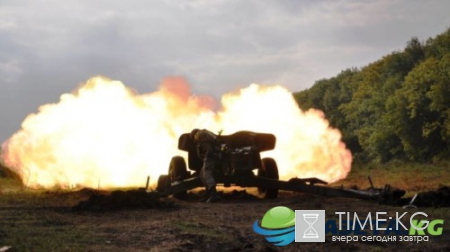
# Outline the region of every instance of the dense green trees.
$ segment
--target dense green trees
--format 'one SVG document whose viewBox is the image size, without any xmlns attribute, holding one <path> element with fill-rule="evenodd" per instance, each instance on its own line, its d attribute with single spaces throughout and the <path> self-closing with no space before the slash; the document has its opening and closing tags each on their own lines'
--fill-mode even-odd
<svg viewBox="0 0 450 252">
<path fill-rule="evenodd" d="M 364 161 L 375 161 L 384 162 L 394 159 L 417 161 L 430 161 L 434 159 L 450 159 L 450 28 L 444 33 L 423 43 L 416 38 L 411 38 L 402 52 L 394 52 L 371 64 L 360 69 L 350 69 L 343 71 L 335 77 L 318 81 L 309 89 L 293 94 L 302 109 L 316 108 L 323 110 L 332 126 L 338 128 L 342 131 L 344 141 L 354 154 L 357 159 Z"/>
</svg>

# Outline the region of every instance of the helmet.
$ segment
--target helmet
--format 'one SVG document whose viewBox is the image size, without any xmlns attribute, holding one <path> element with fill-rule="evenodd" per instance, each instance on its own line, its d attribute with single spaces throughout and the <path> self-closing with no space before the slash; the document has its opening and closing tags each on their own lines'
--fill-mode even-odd
<svg viewBox="0 0 450 252">
<path fill-rule="evenodd" d="M 191 140 L 195 140 L 195 136 L 199 131 L 200 130 L 196 128 L 192 130 L 190 134 L 190 136 Z"/>
</svg>

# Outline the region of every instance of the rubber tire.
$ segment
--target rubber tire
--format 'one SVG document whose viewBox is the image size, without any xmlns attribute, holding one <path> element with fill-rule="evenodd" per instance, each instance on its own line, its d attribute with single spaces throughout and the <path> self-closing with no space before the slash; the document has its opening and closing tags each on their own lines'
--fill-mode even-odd
<svg viewBox="0 0 450 252">
<path fill-rule="evenodd" d="M 170 179 L 168 175 L 160 175 L 158 179 L 156 191 L 163 193 L 169 186 L 170 188 Z"/>
<path fill-rule="evenodd" d="M 260 177 L 274 179 L 278 180 L 279 178 L 278 168 L 276 163 L 274 159 L 272 158 L 264 158 L 261 160 L 262 166 L 258 171 L 258 177 Z M 277 198 L 279 189 L 265 188 L 263 188 L 259 187 L 258 190 L 264 199 L 273 199 Z"/>
<path fill-rule="evenodd" d="M 171 183 L 175 182 L 182 181 L 188 178 L 190 174 L 187 170 L 186 162 L 185 161 L 183 157 L 179 156 L 175 156 L 171 159 L 169 167 L 169 172 L 168 172 L 170 180 Z M 173 195 L 174 197 L 179 199 L 183 199 L 187 198 L 187 191 L 182 191 L 184 192 L 177 193 Z"/>
</svg>

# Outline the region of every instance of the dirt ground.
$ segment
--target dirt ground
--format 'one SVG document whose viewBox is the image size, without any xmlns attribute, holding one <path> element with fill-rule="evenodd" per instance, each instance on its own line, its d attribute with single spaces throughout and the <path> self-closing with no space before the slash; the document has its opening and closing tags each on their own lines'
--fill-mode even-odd
<svg viewBox="0 0 450 252">
<path fill-rule="evenodd" d="M 325 243 L 293 243 L 284 247 L 277 247 L 269 243 L 261 236 L 253 232 L 252 225 L 255 220 L 260 220 L 268 209 L 277 206 L 285 206 L 295 210 L 326 209 L 327 219 L 334 218 L 337 211 L 351 211 L 366 216 L 368 212 L 385 211 L 391 216 L 395 216 L 395 212 L 405 212 L 403 208 L 381 205 L 377 203 L 355 199 L 333 198 L 297 193 L 281 192 L 279 198 L 274 200 L 265 200 L 252 196 L 256 192 L 250 190 L 249 194 L 228 190 L 222 195 L 223 199 L 219 202 L 212 204 L 198 202 L 198 192 L 191 195 L 189 199 L 183 201 L 171 198 L 163 199 L 166 204 L 151 209 L 133 209 L 127 208 L 119 210 L 98 209 L 90 210 L 76 210 L 72 207 L 91 197 L 94 192 L 90 190 L 70 192 L 45 192 L 33 193 L 27 192 L 5 193 L 0 194 L 0 251 L 3 246 L 10 246 L 9 251 L 301 251 L 450 251 L 449 208 L 436 208 L 414 209 L 409 211 L 424 211 L 429 214 L 429 219 L 445 219 L 443 236 L 430 236 L 430 241 L 418 243 L 414 242 L 354 242 L 350 243 L 331 241 L 331 236 L 327 236 Z"/>
</svg>

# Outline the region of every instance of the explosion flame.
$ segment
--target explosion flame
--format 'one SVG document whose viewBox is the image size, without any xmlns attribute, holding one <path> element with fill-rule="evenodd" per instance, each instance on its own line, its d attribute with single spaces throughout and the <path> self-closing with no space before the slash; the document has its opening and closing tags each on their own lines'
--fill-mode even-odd
<svg viewBox="0 0 450 252">
<path fill-rule="evenodd" d="M 158 91 L 147 94 L 138 94 L 120 82 L 101 77 L 93 77 L 71 94 L 63 94 L 57 104 L 47 104 L 40 107 L 38 113 L 29 115 L 22 124 L 22 128 L 2 145 L 2 157 L 4 164 L 20 177 L 24 185 L 31 188 L 63 188 L 86 187 L 106 189 L 110 188 L 142 186 L 147 176 L 151 177 L 154 185 L 159 175 L 167 173 L 167 167 L 172 156 L 187 154 L 177 150 L 178 137 L 183 133 L 189 132 L 194 128 L 205 128 L 215 132 L 223 130 L 223 134 L 230 134 L 242 130 L 249 130 L 257 132 L 272 133 L 278 138 L 275 150 L 261 153 L 265 156 L 273 157 L 277 161 L 281 180 L 295 177 L 317 177 L 330 183 L 345 178 L 351 167 L 352 157 L 350 152 L 341 141 L 341 135 L 339 131 L 330 127 L 321 111 L 311 109 L 305 112 L 300 110 L 291 93 L 281 86 L 266 87 L 254 84 L 237 92 L 224 95 L 221 102 L 222 108 L 216 113 L 213 108 L 214 100 L 206 96 L 196 96 L 191 94 L 189 86 L 182 78 L 174 77 L 164 79 Z"/>
</svg>

